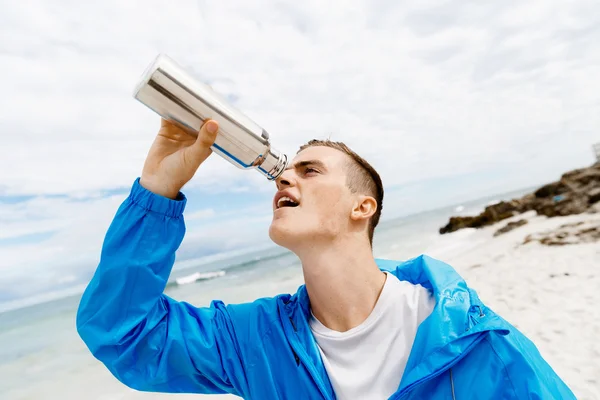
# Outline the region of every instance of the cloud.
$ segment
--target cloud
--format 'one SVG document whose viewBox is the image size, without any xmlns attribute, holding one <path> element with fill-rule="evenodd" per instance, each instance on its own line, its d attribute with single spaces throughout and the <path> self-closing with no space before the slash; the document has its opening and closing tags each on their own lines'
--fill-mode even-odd
<svg viewBox="0 0 600 400">
<path fill-rule="evenodd" d="M 216 213 L 213 209 L 202 209 L 191 213 L 187 213 L 186 217 L 185 215 L 185 220 L 188 222 L 196 220 L 201 220 L 213 217 L 217 214 Z"/>
<path fill-rule="evenodd" d="M 595 1 L 465 2 L 371 1 L 350 0 L 343 3 L 277 1 L 233 2 L 181 1 L 169 6 L 163 1 L 37 2 L 12 2 L 0 16 L 0 80 L 4 95 L 0 97 L 2 144 L 0 148 L 0 257 L 6 277 L 33 274 L 52 282 L 76 275 L 78 264 L 93 265 L 103 235 L 118 204 L 140 171 L 159 124 L 159 117 L 132 98 L 132 90 L 146 67 L 159 52 L 168 54 L 197 77 L 211 86 L 270 133 L 275 148 L 293 155 L 307 139 L 328 137 L 346 142 L 380 171 L 387 188 L 415 188 L 415 195 L 427 198 L 400 211 L 416 210 L 419 204 L 438 205 L 427 193 L 454 200 L 456 193 L 436 191 L 441 182 L 459 182 L 465 193 L 518 188 L 555 179 L 562 171 L 592 162 L 591 143 L 598 141 L 600 80 L 595 79 L 600 62 L 600 19 Z M 264 232 L 274 187 L 257 172 L 240 170 L 213 155 L 185 188 L 192 198 L 189 205 L 189 254 L 204 253 L 211 244 L 220 249 L 267 240 L 253 232 Z M 196 252 L 198 241 L 207 245 Z"/>
<path fill-rule="evenodd" d="M 386 181 L 392 184 L 438 176 L 447 164 L 462 172 L 482 167 L 490 158 L 511 157 L 536 151 L 518 147 L 523 135 L 548 135 L 572 117 L 592 119 L 585 131 L 571 132 L 593 141 L 597 81 L 580 79 L 597 64 L 597 49 L 591 45 L 598 36 L 598 18 L 587 10 L 587 2 L 505 2 L 494 5 L 440 1 L 432 3 L 350 2 L 347 7 L 334 9 L 312 1 L 300 7 L 292 2 L 218 3 L 187 1 L 166 9 L 160 2 L 73 4 L 59 3 L 53 9 L 41 1 L 36 7 L 14 4 L 2 18 L 4 35 L 13 39 L 1 44 L 2 83 L 12 96 L 4 96 L 2 107 L 10 111 L 1 123 L 5 131 L 19 132 L 9 136 L 0 158 L 1 167 L 15 170 L 0 183 L 7 194 L 65 193 L 80 190 L 97 190 L 127 185 L 131 176 L 138 174 L 158 124 L 157 116 L 131 98 L 131 91 L 143 69 L 159 51 L 167 53 L 228 98 L 272 134 L 274 145 L 291 153 L 308 138 L 330 136 L 345 141 L 372 158 L 394 159 L 379 164 Z M 192 184 L 226 182 L 233 186 L 248 177 L 221 162 L 214 162 L 202 169 Z M 397 176 L 395 165 L 405 171 L 418 161 L 433 166 Z M 569 155 L 572 161 L 589 150 L 574 148 Z M 264 186 L 262 176 L 251 181 L 253 185 Z"/>
</svg>

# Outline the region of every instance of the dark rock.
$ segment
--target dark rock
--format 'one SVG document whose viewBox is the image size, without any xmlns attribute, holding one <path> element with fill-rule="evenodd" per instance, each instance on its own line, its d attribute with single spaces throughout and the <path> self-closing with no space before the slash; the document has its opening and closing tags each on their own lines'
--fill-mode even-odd
<svg viewBox="0 0 600 400">
<path fill-rule="evenodd" d="M 589 204 L 593 204 L 599 201 L 600 201 L 600 187 L 593 189 L 588 192 L 588 196 Z"/>
<path fill-rule="evenodd" d="M 559 195 L 568 191 L 567 186 L 561 181 L 545 185 L 534 192 L 535 197 L 540 198 L 546 198 L 552 196 Z"/>
<path fill-rule="evenodd" d="M 559 225 L 559 229 L 570 228 L 577 227 L 582 225 L 586 222 L 582 221 L 579 221 L 579 222 L 563 224 L 560 227 Z"/>
<path fill-rule="evenodd" d="M 470 227 L 474 227 L 476 223 L 480 218 L 476 217 L 466 216 L 468 217 L 451 217 L 447 225 L 439 229 L 440 234 L 450 233 L 464 228 Z"/>
<path fill-rule="evenodd" d="M 597 182 L 600 183 L 600 169 L 590 168 L 589 169 L 577 170 L 577 173 L 570 174 L 567 178 L 563 176 L 563 179 L 567 181 L 572 181 L 579 185 L 585 186 L 591 183 Z"/>
<path fill-rule="evenodd" d="M 502 202 L 486 207 L 483 213 L 478 216 L 454 217 L 451 218 L 448 224 L 440 229 L 441 234 L 452 232 L 464 228 L 479 228 L 511 217 L 519 213 L 519 208 L 517 202 Z"/>
<path fill-rule="evenodd" d="M 568 243 L 565 242 L 560 240 L 555 239 L 551 237 L 547 237 L 540 239 L 540 243 L 544 245 L 551 246 L 560 246 L 568 244 Z"/>
<path fill-rule="evenodd" d="M 534 208 L 539 215 L 544 215 L 548 217 L 565 216 L 567 215 L 580 214 L 586 211 L 589 206 L 589 201 L 587 196 L 582 193 L 570 193 L 550 202 L 546 202 Z"/>
<path fill-rule="evenodd" d="M 593 243 L 600 240 L 600 220 L 577 223 L 564 224 L 555 230 L 537 233 L 529 235 L 525 238 L 522 244 L 525 245 L 531 242 L 536 241 L 544 245 L 553 246 L 558 246 L 575 244 L 580 243 Z"/>
<path fill-rule="evenodd" d="M 521 219 L 521 220 L 510 222 L 505 226 L 494 233 L 494 236 L 498 236 L 502 234 L 506 233 L 515 229 L 528 223 L 528 221 L 524 219 Z"/>
<path fill-rule="evenodd" d="M 536 206 L 536 204 L 538 204 L 540 200 L 537 199 L 534 193 L 531 193 L 519 199 L 512 200 L 518 205 L 518 209 L 521 213 L 529 211 L 534 210 Z"/>
<path fill-rule="evenodd" d="M 580 238 L 582 241 L 587 242 L 593 242 L 599 240 L 600 240 L 600 226 L 595 226 L 597 227 L 592 227 L 581 230 L 575 234 L 577 235 L 576 236 Z"/>
<path fill-rule="evenodd" d="M 451 217 L 448 223 L 439 230 L 441 235 L 464 228 L 478 228 L 493 224 L 521 213 L 534 210 L 537 214 L 552 217 L 580 214 L 586 212 L 595 212 L 594 204 L 600 202 L 600 162 L 589 167 L 570 171 L 562 175 L 559 181 L 547 184 L 541 187 L 534 192 L 520 198 L 502 202 L 486 207 L 482 213 L 476 216 L 458 217 Z"/>
<path fill-rule="evenodd" d="M 558 276 L 555 274 L 550 274 L 549 276 L 550 278 L 554 278 Z M 567 272 L 563 273 L 564 276 L 569 276 L 571 275 Z"/>
</svg>

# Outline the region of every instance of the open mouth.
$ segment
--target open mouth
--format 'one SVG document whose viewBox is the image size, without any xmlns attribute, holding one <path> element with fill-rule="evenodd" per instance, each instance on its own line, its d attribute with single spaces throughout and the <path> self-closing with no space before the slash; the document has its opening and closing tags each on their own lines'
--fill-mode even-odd
<svg viewBox="0 0 600 400">
<path fill-rule="evenodd" d="M 283 196 L 278 200 L 277 205 L 277 209 L 279 209 L 285 207 L 296 207 L 300 204 L 295 201 L 289 197 L 285 196 Z"/>
</svg>

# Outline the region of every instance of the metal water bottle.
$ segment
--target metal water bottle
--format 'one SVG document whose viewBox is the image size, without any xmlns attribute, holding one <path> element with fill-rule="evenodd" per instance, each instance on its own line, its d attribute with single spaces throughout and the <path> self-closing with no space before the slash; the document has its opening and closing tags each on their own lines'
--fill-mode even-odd
<svg viewBox="0 0 600 400">
<path fill-rule="evenodd" d="M 197 80 L 166 55 L 161 54 L 148 66 L 134 92 L 134 97 L 165 119 L 178 124 L 188 130 L 191 134 L 196 135 L 205 119 L 218 120 L 219 130 L 212 150 L 236 166 L 243 169 L 256 169 L 270 180 L 278 178 L 286 168 L 288 160 L 286 154 L 281 153 L 271 146 L 268 133 L 261 127 L 228 103 L 209 86 Z"/>
</svg>

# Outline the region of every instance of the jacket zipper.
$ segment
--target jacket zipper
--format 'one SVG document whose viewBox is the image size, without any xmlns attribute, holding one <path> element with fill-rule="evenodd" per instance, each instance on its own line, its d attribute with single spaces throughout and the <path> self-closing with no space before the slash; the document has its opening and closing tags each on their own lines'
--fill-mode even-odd
<svg viewBox="0 0 600 400">
<path fill-rule="evenodd" d="M 295 359 L 295 361 L 298 367 L 300 365 L 300 361 L 299 357 L 296 352 L 292 345 L 290 344 L 291 349 Z M 289 319 L 295 332 L 297 332 L 296 326 L 295 325 L 291 317 L 289 317 Z"/>
<path fill-rule="evenodd" d="M 306 359 L 307 357 L 302 348 L 296 347 L 293 347 L 297 340 L 293 340 L 291 344 L 292 349 L 298 366 L 301 360 L 302 363 L 308 371 L 311 376 L 316 384 L 324 399 L 329 400 L 333 400 L 329 396 L 320 378 L 320 376 L 314 368 L 311 362 L 306 362 L 302 358 Z M 297 334 L 297 329 L 291 317 L 288 318 L 291 324 L 295 334 Z M 303 356 L 301 359 L 300 356 Z"/>
<path fill-rule="evenodd" d="M 453 373 L 452 368 L 449 369 L 449 373 L 451 388 L 452 400 L 456 400 L 454 386 L 453 377 Z"/>
<path fill-rule="evenodd" d="M 481 332 L 479 337 L 469 346 L 468 350 L 463 352 L 444 368 L 439 370 L 428 376 L 420 381 L 414 383 L 410 386 L 406 388 L 401 392 L 396 395 L 392 396 L 389 400 L 399 400 L 406 397 L 415 387 L 423 384 L 437 377 L 445 372 L 450 369 L 460 361 L 467 355 L 468 355 L 473 348 L 483 339 L 486 333 L 485 332 Z M 454 386 L 452 381 L 452 386 L 453 394 L 454 396 Z"/>
</svg>

